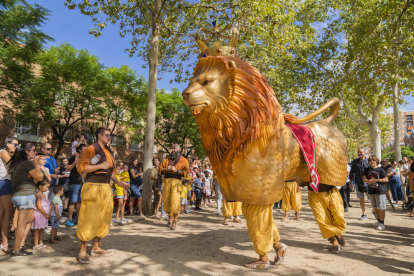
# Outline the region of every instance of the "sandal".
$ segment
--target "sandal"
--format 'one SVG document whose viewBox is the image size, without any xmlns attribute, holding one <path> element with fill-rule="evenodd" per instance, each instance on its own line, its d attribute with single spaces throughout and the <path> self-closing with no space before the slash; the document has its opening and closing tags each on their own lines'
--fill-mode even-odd
<svg viewBox="0 0 414 276">
<path fill-rule="evenodd" d="M 270 267 L 270 263 L 269 260 L 265 261 L 259 259 L 259 260 L 254 261 L 249 263 L 247 263 L 244 265 L 248 268 L 254 269 L 261 268 L 266 268 Z"/>
<path fill-rule="evenodd" d="M 78 255 L 77 258 L 78 262 L 81 264 L 88 264 L 89 262 L 89 258 L 86 254 L 86 256 L 82 256 Z"/>
<path fill-rule="evenodd" d="M 289 221 L 289 218 L 287 217 L 283 217 L 281 221 L 284 222 Z"/>
<path fill-rule="evenodd" d="M 50 238 L 49 241 L 50 244 L 55 244 L 60 243 L 56 240 L 53 240 L 53 242 Z"/>
<path fill-rule="evenodd" d="M 332 245 L 331 249 L 330 250 L 331 253 L 338 254 L 340 251 L 340 247 L 338 243 L 338 245 L 334 245 L 334 242 L 338 240 L 334 237 L 330 238 L 328 238 L 328 242 L 329 240 Z M 339 244 L 339 241 L 338 242 Z"/>
<path fill-rule="evenodd" d="M 223 222 L 223 225 L 228 225 L 229 223 L 229 219 L 227 218 L 225 218 Z"/>
<path fill-rule="evenodd" d="M 343 238 L 341 235 L 339 239 L 339 236 L 335 236 L 336 239 L 340 245 L 340 246 L 344 247 L 346 246 L 346 242 L 344 238 Z"/>
<path fill-rule="evenodd" d="M 41 248 L 48 249 L 50 248 L 50 246 L 44 245 L 43 243 L 39 245 L 43 247 Z"/>
<path fill-rule="evenodd" d="M 113 252 L 112 251 L 100 249 L 101 250 L 91 250 L 91 256 L 109 256 L 113 255 Z"/>
<path fill-rule="evenodd" d="M 62 238 L 58 236 L 56 236 L 55 239 L 55 241 L 62 241 Z"/>
<path fill-rule="evenodd" d="M 3 244 L 0 244 L 0 249 L 5 253 L 11 253 L 13 252 L 13 248 L 8 246 L 10 245 L 8 244 L 7 244 L 3 246 Z M 7 249 L 4 248 L 8 247 L 7 248 Z"/>
<path fill-rule="evenodd" d="M 235 223 L 241 223 L 242 222 L 241 219 L 240 219 L 236 217 L 233 219 L 234 224 Z"/>
<path fill-rule="evenodd" d="M 177 222 L 173 221 L 170 227 L 171 230 L 176 230 L 177 224 Z"/>
<path fill-rule="evenodd" d="M 284 259 L 284 257 L 287 251 L 287 247 L 288 248 L 286 244 L 281 243 L 281 247 L 276 249 L 275 247 L 276 253 L 276 255 L 274 261 L 274 265 L 278 265 L 281 264 Z M 280 257 L 279 255 L 279 250 L 282 249 L 283 251 L 283 252 Z"/>
<path fill-rule="evenodd" d="M 42 251 L 45 249 L 41 246 L 43 245 L 37 245 L 39 246 L 35 246 L 34 245 L 33 250 L 38 251 Z"/>
</svg>

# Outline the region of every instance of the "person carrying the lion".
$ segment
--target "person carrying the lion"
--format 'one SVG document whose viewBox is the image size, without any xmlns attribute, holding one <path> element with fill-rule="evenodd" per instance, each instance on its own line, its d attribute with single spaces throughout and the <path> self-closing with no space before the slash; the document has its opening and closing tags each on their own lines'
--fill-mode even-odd
<svg viewBox="0 0 414 276">
<path fill-rule="evenodd" d="M 309 205 L 312 209 L 312 211 L 320 229 L 322 235 L 324 239 L 328 239 L 332 245 L 331 252 L 337 254 L 341 251 L 341 246 L 345 246 L 346 242 L 342 236 L 345 232 L 346 224 L 344 216 L 344 211 L 342 198 L 338 190 L 335 186 L 326 185 L 320 183 L 319 186 L 318 192 L 315 192 L 308 182 L 308 201 Z"/>
<path fill-rule="evenodd" d="M 171 230 L 175 230 L 177 226 L 178 215 L 181 211 L 180 196 L 182 185 L 181 181 L 183 177 L 186 178 L 190 171 L 188 161 L 185 157 L 181 156 L 180 150 L 180 146 L 177 144 L 173 144 L 171 150 L 171 155 L 164 159 L 159 169 L 159 173 L 164 175 L 163 185 L 162 192 L 163 207 L 165 212 L 169 213 L 169 219 L 168 224 Z"/>
<path fill-rule="evenodd" d="M 242 214 L 242 203 L 240 202 L 227 202 L 224 198 L 223 201 L 222 213 L 224 217 L 223 225 L 228 225 L 229 223 L 229 219 L 233 219 L 233 222 L 237 223 L 241 223 L 240 215 Z"/>
<path fill-rule="evenodd" d="M 302 206 L 301 191 L 301 187 L 294 181 L 292 182 L 285 182 L 284 191 L 282 202 L 282 209 L 285 213 L 285 217 L 282 220 L 282 222 L 288 221 L 289 219 L 288 213 L 292 208 L 295 212 L 295 219 L 299 221 L 299 211 L 301 210 Z"/>
</svg>

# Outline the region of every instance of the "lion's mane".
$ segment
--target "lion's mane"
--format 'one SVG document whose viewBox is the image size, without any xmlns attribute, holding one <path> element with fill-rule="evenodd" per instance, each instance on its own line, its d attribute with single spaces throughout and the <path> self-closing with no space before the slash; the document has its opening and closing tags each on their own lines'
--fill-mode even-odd
<svg viewBox="0 0 414 276">
<path fill-rule="evenodd" d="M 241 154 L 245 157 L 254 147 L 258 147 L 261 154 L 266 155 L 269 139 L 273 136 L 279 137 L 284 127 L 284 121 L 282 109 L 275 96 L 273 90 L 268 84 L 264 76 L 256 69 L 245 61 L 235 57 L 220 57 L 211 57 L 201 58 L 194 70 L 194 77 L 207 70 L 213 69 L 219 71 L 222 78 L 229 78 L 228 90 L 225 97 L 217 97 L 216 101 L 217 107 L 215 111 L 208 115 L 208 120 L 197 119 L 202 137 L 203 144 L 217 175 L 222 176 L 229 173 L 234 174 L 232 167 L 233 159 Z M 235 66 L 230 66 L 228 62 L 234 62 Z"/>
</svg>

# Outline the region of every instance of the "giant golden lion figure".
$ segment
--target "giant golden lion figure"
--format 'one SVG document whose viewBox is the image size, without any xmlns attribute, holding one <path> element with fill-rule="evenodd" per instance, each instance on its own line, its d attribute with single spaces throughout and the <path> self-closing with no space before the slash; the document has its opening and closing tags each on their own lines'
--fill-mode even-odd
<svg viewBox="0 0 414 276">
<path fill-rule="evenodd" d="M 255 249 L 262 258 L 265 250 L 259 248 L 260 238 L 258 232 L 263 232 L 263 229 L 259 229 L 249 222 L 253 217 L 245 213 L 244 204 L 252 210 L 258 207 L 257 215 L 269 217 L 268 211 L 260 210 L 261 205 L 269 206 L 282 199 L 285 181 L 294 179 L 298 183 L 310 180 L 310 173 L 298 143 L 285 123 L 292 124 L 304 123 L 320 114 L 333 105 L 330 115 L 324 119 L 306 123 L 315 135 L 317 162 L 317 170 L 320 177 L 320 183 L 333 186 L 341 186 L 346 183 L 347 165 L 347 143 L 342 133 L 330 124 L 338 113 L 340 102 L 335 97 L 315 112 L 301 119 L 283 113 L 273 91 L 262 74 L 248 63 L 236 57 L 218 56 L 208 56 L 200 59 L 188 86 L 183 92 L 184 103 L 190 108 L 198 123 L 203 145 L 220 183 L 220 189 L 226 201 L 243 201 L 243 212 L 248 223 L 249 233 L 255 245 Z M 270 221 L 267 228 L 275 243 L 278 236 Z"/>
</svg>

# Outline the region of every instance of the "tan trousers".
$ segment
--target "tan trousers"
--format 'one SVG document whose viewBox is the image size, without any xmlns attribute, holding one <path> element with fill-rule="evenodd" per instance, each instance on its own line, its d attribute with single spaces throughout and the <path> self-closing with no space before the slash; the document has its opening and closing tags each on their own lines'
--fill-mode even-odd
<svg viewBox="0 0 414 276">
<path fill-rule="evenodd" d="M 223 198 L 223 203 L 222 212 L 223 216 L 228 218 L 232 216 L 237 217 L 235 216 L 240 216 L 242 213 L 242 203 L 240 202 L 226 202 Z"/>
<path fill-rule="evenodd" d="M 286 182 L 285 184 L 283 197 L 282 202 L 282 208 L 284 212 L 287 212 L 292 209 L 297 213 L 301 210 L 302 206 L 301 194 L 300 190 L 299 192 L 297 191 L 298 185 L 296 182 Z"/>
<path fill-rule="evenodd" d="M 78 216 L 77 236 L 82 242 L 87 242 L 96 237 L 101 238 L 101 239 L 107 236 L 109 232 L 113 210 L 113 195 L 111 187 L 109 184 L 86 182 L 83 186 L 81 192 L 81 198 L 82 200 L 80 210 Z"/>
<path fill-rule="evenodd" d="M 169 178 L 165 178 L 163 181 L 162 192 L 163 207 L 165 212 L 167 213 L 171 213 L 177 214 L 181 212 L 180 198 L 180 194 L 182 187 L 181 180 Z"/>
<path fill-rule="evenodd" d="M 346 224 L 344 216 L 344 210 L 342 198 L 337 188 L 333 186 L 333 188 L 326 192 L 322 192 L 316 193 L 312 190 L 308 190 L 308 201 L 316 220 L 317 221 L 324 240 L 335 236 L 344 234 L 345 232 Z"/>
<path fill-rule="evenodd" d="M 247 223 L 248 232 L 251 239 L 253 243 L 255 252 L 260 256 L 265 256 L 273 247 L 274 243 L 278 242 L 280 238 L 278 230 L 273 218 L 273 204 L 269 205 L 261 205 L 243 204 L 242 208 L 243 214 Z"/>
</svg>

